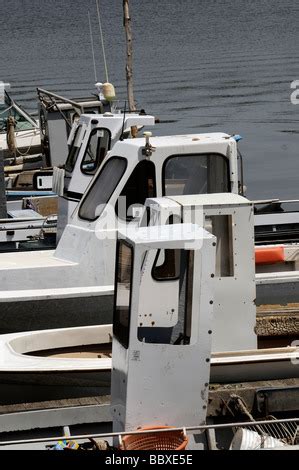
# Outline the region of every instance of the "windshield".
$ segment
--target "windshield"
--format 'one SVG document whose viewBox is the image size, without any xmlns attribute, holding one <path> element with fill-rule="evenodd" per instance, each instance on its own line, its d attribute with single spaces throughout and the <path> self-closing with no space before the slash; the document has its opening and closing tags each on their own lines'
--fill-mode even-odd
<svg viewBox="0 0 299 470">
<path fill-rule="evenodd" d="M 169 196 L 174 195 L 185 195 L 196 194 L 217 193 L 230 192 L 229 165 L 226 157 L 219 154 L 195 154 L 193 155 L 181 155 L 169 157 L 164 164 L 163 171 L 163 195 Z"/>
<path fill-rule="evenodd" d="M 98 176 L 93 183 L 86 196 L 83 200 L 79 212 L 79 217 L 89 221 L 94 221 L 100 216 L 118 184 L 125 172 L 127 165 L 127 159 L 120 157 L 111 157 L 104 165 Z"/>
<path fill-rule="evenodd" d="M 110 135 L 110 131 L 106 129 L 94 129 L 91 133 L 89 140 L 82 163 L 81 168 L 82 172 L 89 175 L 94 175 L 99 167 L 103 161 L 110 147 L 111 136 Z"/>
<path fill-rule="evenodd" d="M 81 131 L 82 127 L 80 124 L 76 129 L 74 138 L 71 144 L 71 145 L 65 167 L 66 171 L 70 172 L 70 174 L 73 170 L 75 166 L 79 153 L 82 143 L 83 139 L 81 139 Z"/>
<path fill-rule="evenodd" d="M 7 120 L 10 115 L 15 119 L 15 130 L 18 131 L 34 129 L 34 125 L 30 121 L 31 117 L 23 110 L 22 111 L 25 115 L 21 114 L 14 106 L 13 102 L 6 93 L 5 96 L 5 102 L 0 104 L 0 132 L 3 133 L 7 131 Z M 28 116 L 28 119 L 25 117 Z"/>
</svg>

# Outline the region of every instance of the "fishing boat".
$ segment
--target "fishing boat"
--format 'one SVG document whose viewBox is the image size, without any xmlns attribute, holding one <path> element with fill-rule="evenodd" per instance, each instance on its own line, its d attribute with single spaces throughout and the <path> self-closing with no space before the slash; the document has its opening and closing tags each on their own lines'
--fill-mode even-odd
<svg viewBox="0 0 299 470">
<path fill-rule="evenodd" d="M 139 130 L 146 126 L 152 126 L 156 123 L 154 117 L 141 113 L 112 113 L 108 112 L 103 114 L 84 114 L 73 124 L 71 132 L 68 138 L 68 152 L 65 163 L 62 168 L 55 167 L 53 176 L 55 196 L 52 192 L 28 191 L 17 194 L 22 196 L 22 201 L 7 201 L 7 208 L 8 220 L 2 220 L 0 227 L 0 251 L 6 251 L 37 250 L 54 248 L 77 205 L 82 197 L 84 192 L 102 163 L 107 153 L 119 139 L 124 139 L 130 137 L 130 130 L 133 125 Z M 56 131 L 52 128 L 52 137 L 49 142 L 56 142 L 56 151 L 63 155 L 63 148 L 57 144 L 58 131 L 61 127 L 61 122 Z M 38 169 L 34 174 L 37 180 L 41 177 L 41 173 Z M 57 232 L 53 230 L 59 220 Z M 47 126 L 51 127 L 49 118 Z M 57 116 L 54 120 L 57 126 Z M 89 106 L 94 106 L 90 101 Z M 69 105 L 69 110 L 74 109 Z"/>
<path fill-rule="evenodd" d="M 4 335 L 0 335 L 0 406 L 4 405 L 92 397 L 110 395 L 110 390 L 112 355 L 112 325 L 95 326 L 27 332 Z M 210 384 L 220 384 L 280 380 L 299 378 L 296 363 L 299 359 L 299 346 L 292 347 L 213 353 L 211 359 Z"/>
<path fill-rule="evenodd" d="M 52 187 L 52 181 L 53 167 L 64 165 L 68 154 L 68 138 L 74 121 L 83 113 L 102 113 L 104 109 L 111 112 L 115 105 L 101 101 L 98 94 L 87 98 L 83 97 L 72 100 L 38 87 L 37 91 L 38 103 L 38 120 L 35 120 L 28 115 L 6 95 L 6 103 L 8 107 L 3 114 L 2 123 L 3 133 L 5 130 L 7 135 L 3 135 L 7 142 L 4 155 L 4 165 L 8 200 L 24 197 L 28 197 L 35 191 L 50 191 Z M 18 139 L 25 139 L 29 131 L 25 130 L 18 132 L 18 126 L 29 128 L 34 125 L 34 132 L 38 134 L 39 144 L 38 151 L 34 155 L 22 154 L 19 148 Z M 31 154 L 37 148 L 33 146 L 30 150 Z M 17 113 L 22 112 L 22 121 Z M 24 125 L 23 121 L 27 117 L 28 121 Z M 14 124 L 9 125 L 9 121 Z"/>
<path fill-rule="evenodd" d="M 39 121 L 30 116 L 5 92 L 5 101 L 1 115 L 1 138 L 5 140 L 0 145 L 4 150 L 1 155 L 3 161 L 5 178 L 6 200 L 5 208 L 1 211 L 0 242 L 0 252 L 45 249 L 56 248 L 56 233 L 58 206 L 58 198 L 53 190 L 53 165 L 64 165 L 68 151 L 67 141 L 75 113 L 88 112 L 100 112 L 104 109 L 104 105 L 100 100 L 98 95 L 92 98 L 84 98 L 73 101 L 42 89 L 38 89 L 39 107 Z M 26 152 L 22 153 L 26 142 L 29 146 Z M 107 105 L 107 109 L 111 110 L 111 104 Z M 31 137 L 30 146 L 28 142 Z"/>
<path fill-rule="evenodd" d="M 238 193 L 238 175 L 231 171 L 229 164 L 237 154 L 237 145 L 235 139 L 227 134 L 212 133 L 152 138 L 148 143 L 149 137 L 117 141 L 94 176 L 78 205 L 67 217 L 67 223 L 55 251 L 19 253 L 3 253 L 0 259 L 1 302 L 0 323 L 0 333 L 49 328 L 105 323 L 111 323 L 116 235 L 118 226 L 140 221 L 140 209 L 147 197 L 152 197 L 182 193 L 186 194 L 228 192 L 233 186 Z M 101 128 L 97 129 L 98 120 L 104 117 L 100 115 L 93 115 L 84 138 L 85 142 L 94 135 L 99 143 L 102 139 Z M 104 207 L 116 209 L 119 216 L 117 224 L 115 217 L 108 218 Z M 74 195 L 74 190 L 66 186 L 67 207 Z M 87 145 L 82 159 L 89 158 Z M 8 316 L 13 315 L 13 322 L 3 321 Z M 101 308 L 101 320 L 97 313 Z M 108 121 L 117 117 L 107 117 Z M 82 167 L 77 168 L 82 175 Z M 91 176 L 85 175 L 90 182 Z M 93 297 L 89 296 L 92 289 Z"/>
<path fill-rule="evenodd" d="M 0 355 L 3 360 L 3 367 L 0 373 L 1 393 L 0 404 L 26 403 L 74 398 L 103 395 L 110 394 L 111 355 L 111 334 L 112 330 L 111 325 L 104 325 L 70 330 L 64 329 L 41 331 L 0 336 Z"/>
<path fill-rule="evenodd" d="M 2 148 L 4 152 L 5 163 L 8 165 L 16 162 L 18 158 L 28 158 L 28 165 L 33 164 L 39 158 L 41 151 L 41 143 L 39 122 L 25 111 L 20 105 L 16 103 L 6 91 L 4 91 L 4 101 L 0 105 L 0 148 Z"/>
<path fill-rule="evenodd" d="M 238 173 L 236 167 L 238 150 L 235 138 L 226 134 L 212 133 L 177 136 L 140 138 L 117 141 L 94 176 L 84 175 L 90 183 L 83 196 L 73 201 L 74 191 L 65 183 L 65 194 L 63 199 L 66 209 L 65 227 L 55 251 L 19 253 L 4 253 L 0 260 L 0 278 L 1 282 L 0 301 L 2 308 L 0 314 L 0 332 L 5 332 L 88 325 L 111 322 L 112 310 L 115 249 L 117 228 L 130 224 L 141 224 L 144 213 L 142 206 L 147 198 L 165 196 L 207 194 L 206 203 L 213 198 L 215 193 L 219 194 L 216 204 L 239 197 L 238 192 Z M 107 119 L 100 115 L 93 115 L 89 120 L 80 157 L 81 164 L 88 156 L 88 139 L 95 135 L 100 143 L 102 138 L 101 129 L 99 134 L 95 130 L 100 119 Z M 252 233 L 251 245 L 243 250 L 249 253 L 254 250 Z M 248 331 L 252 331 L 255 320 L 255 309 L 249 327 Z M 259 320 L 261 325 L 265 315 L 269 317 L 268 328 L 271 324 L 269 315 L 261 313 Z M 80 178 L 85 170 L 82 165 L 77 167 Z M 13 322 L 4 321 L 4 316 L 13 315 Z M 110 123 L 120 118 L 106 116 Z M 250 282 L 255 283 L 254 265 Z M 101 309 L 101 320 L 98 313 L 99 305 Z M 254 293 L 249 300 L 253 302 L 255 298 Z M 283 336 L 288 339 L 288 330 Z M 282 323 L 282 314 L 278 319 Z M 118 216 L 115 220 L 115 210 Z"/>
</svg>

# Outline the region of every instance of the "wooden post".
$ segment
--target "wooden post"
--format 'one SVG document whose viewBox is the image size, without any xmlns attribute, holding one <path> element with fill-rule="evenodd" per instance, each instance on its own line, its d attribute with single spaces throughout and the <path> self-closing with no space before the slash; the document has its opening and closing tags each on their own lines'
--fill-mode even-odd
<svg viewBox="0 0 299 470">
<path fill-rule="evenodd" d="M 4 172 L 4 152 L 0 147 L 0 218 L 5 218 L 7 217 L 6 198 L 5 179 Z"/>
<path fill-rule="evenodd" d="M 126 46 L 127 54 L 126 69 L 127 91 L 129 108 L 130 112 L 136 111 L 133 87 L 133 57 L 132 38 L 131 19 L 129 11 L 129 0 L 123 0 L 124 25 L 125 29 L 126 37 Z M 133 138 L 137 136 L 137 127 L 131 127 L 131 133 Z"/>
</svg>

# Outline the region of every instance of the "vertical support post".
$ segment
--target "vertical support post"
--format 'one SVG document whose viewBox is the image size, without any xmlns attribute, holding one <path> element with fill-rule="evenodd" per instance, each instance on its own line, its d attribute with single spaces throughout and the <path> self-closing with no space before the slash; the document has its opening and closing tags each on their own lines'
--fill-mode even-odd
<svg viewBox="0 0 299 470">
<path fill-rule="evenodd" d="M 7 218 L 6 197 L 5 179 L 4 172 L 4 153 L 3 149 L 0 148 L 0 218 Z"/>
<path fill-rule="evenodd" d="M 129 11 L 129 0 L 123 0 L 124 25 L 126 36 L 126 48 L 127 54 L 126 69 L 127 91 L 129 108 L 130 112 L 136 111 L 133 87 L 133 55 L 132 38 L 131 19 Z M 131 128 L 131 133 L 133 138 L 137 136 L 137 127 L 135 126 Z"/>
</svg>

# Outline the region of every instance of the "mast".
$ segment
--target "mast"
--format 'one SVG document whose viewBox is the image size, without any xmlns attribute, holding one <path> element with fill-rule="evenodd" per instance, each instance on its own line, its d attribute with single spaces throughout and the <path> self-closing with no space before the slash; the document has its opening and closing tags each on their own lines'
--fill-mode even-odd
<svg viewBox="0 0 299 470">
<path fill-rule="evenodd" d="M 126 37 L 126 53 L 127 51 L 126 69 L 127 91 L 129 108 L 130 112 L 136 111 L 133 87 L 133 55 L 132 38 L 131 19 L 129 9 L 129 0 L 123 0 L 124 25 Z M 132 126 L 131 131 L 132 137 L 137 137 L 137 128 Z"/>
<path fill-rule="evenodd" d="M 126 71 L 127 87 L 128 99 L 129 107 L 130 111 L 136 111 L 134 96 L 133 85 L 133 55 L 132 38 L 131 19 L 129 11 L 129 0 L 123 0 L 124 20 L 124 24 L 126 36 L 126 46 L 127 54 Z"/>
</svg>

